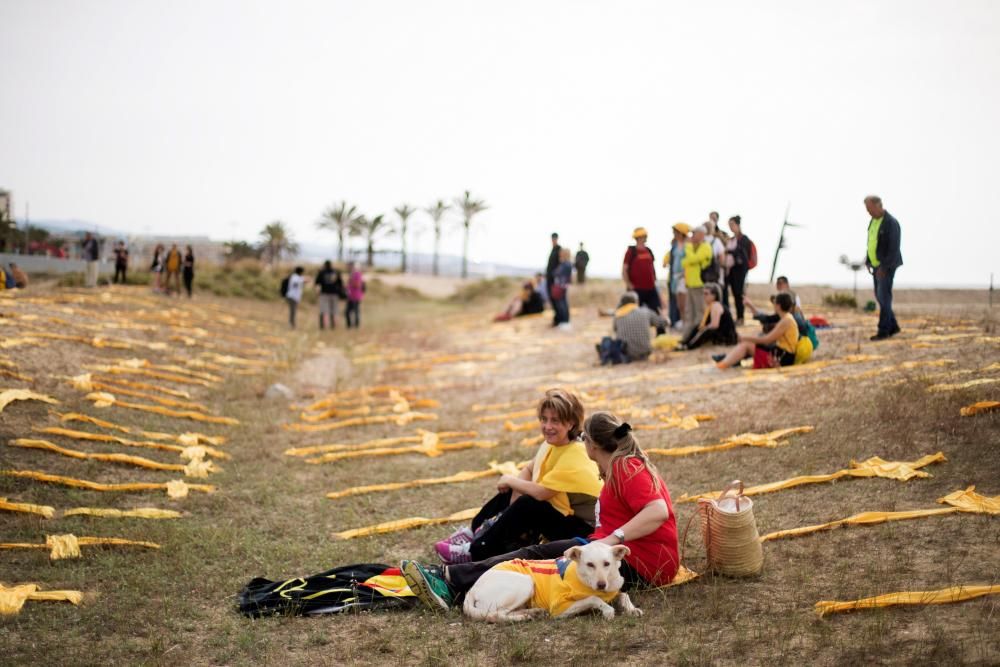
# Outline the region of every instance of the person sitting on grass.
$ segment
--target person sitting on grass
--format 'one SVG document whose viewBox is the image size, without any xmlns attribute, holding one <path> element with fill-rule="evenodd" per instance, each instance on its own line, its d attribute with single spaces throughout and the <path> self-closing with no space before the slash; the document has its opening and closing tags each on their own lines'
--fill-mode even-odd
<svg viewBox="0 0 1000 667">
<path fill-rule="evenodd" d="M 682 339 L 676 350 L 691 350 L 703 345 L 733 345 L 737 343 L 738 338 L 734 321 L 730 312 L 722 302 L 722 288 L 716 283 L 707 283 L 703 289 L 705 309 L 701 322 L 689 335 Z"/>
<path fill-rule="evenodd" d="M 768 332 L 758 336 L 739 336 L 739 343 L 727 354 L 713 355 L 717 368 L 723 369 L 738 365 L 744 358 L 754 357 L 754 368 L 762 368 L 793 365 L 799 338 L 798 326 L 792 314 L 794 302 L 789 293 L 779 293 L 772 298 L 778 321 Z"/>
<path fill-rule="evenodd" d="M 546 392 L 537 409 L 541 432 L 545 439 L 532 461 L 515 476 L 503 475 L 497 483 L 498 494 L 484 505 L 469 527 L 460 530 L 435 545 L 436 552 L 445 564 L 485 559 L 537 542 L 543 537 L 551 542 L 591 534 L 594 521 L 594 505 L 601 490 L 598 468 L 587 456 L 585 447 L 578 439 L 584 416 L 583 406 L 575 395 L 561 389 L 551 389 Z"/>
<path fill-rule="evenodd" d="M 595 540 L 612 545 L 624 544 L 631 551 L 622 562 L 620 571 L 625 581 L 622 590 L 663 586 L 672 582 L 679 567 L 677 527 L 669 491 L 656 469 L 640 447 L 629 424 L 608 412 L 596 412 L 586 420 L 583 430 L 583 441 L 588 456 L 596 463 L 605 482 L 599 498 L 595 528 L 587 538 L 554 540 L 474 562 L 441 567 L 404 559 L 401 564 L 403 575 L 411 589 L 423 603 L 433 609 L 448 609 L 471 588 L 481 575 L 497 564 L 516 559 L 551 559 L 561 557 L 568 548 Z"/>
<path fill-rule="evenodd" d="M 605 363 L 605 355 L 601 350 L 605 350 L 612 355 L 624 355 L 629 362 L 642 361 L 648 358 L 652 351 L 651 336 L 651 326 L 658 330 L 667 328 L 668 322 L 656 312 L 644 306 L 638 305 L 639 297 L 635 291 L 627 291 L 621 297 L 617 309 L 611 312 L 613 316 L 613 328 L 614 339 L 605 337 L 597 346 L 599 357 Z"/>
<path fill-rule="evenodd" d="M 538 291 L 532 281 L 528 281 L 522 285 L 520 293 L 513 298 L 504 311 L 497 315 L 493 320 L 497 322 L 510 320 L 516 317 L 534 314 L 538 314 L 544 312 L 545 303 L 542 296 Z"/>
</svg>

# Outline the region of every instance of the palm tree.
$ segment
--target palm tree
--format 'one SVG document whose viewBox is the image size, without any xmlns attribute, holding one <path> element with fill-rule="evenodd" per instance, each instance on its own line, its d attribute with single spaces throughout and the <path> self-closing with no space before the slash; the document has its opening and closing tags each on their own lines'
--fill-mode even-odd
<svg viewBox="0 0 1000 667">
<path fill-rule="evenodd" d="M 440 198 L 434 205 L 423 210 L 430 215 L 433 221 L 434 235 L 434 242 L 433 265 L 432 272 L 436 277 L 439 273 L 439 248 L 441 233 L 441 220 L 443 216 L 451 207 L 443 202 Z"/>
<path fill-rule="evenodd" d="M 417 210 L 406 204 L 395 208 L 394 211 L 400 219 L 399 230 L 401 237 L 401 270 L 404 274 L 407 270 L 407 234 L 408 218 Z"/>
<path fill-rule="evenodd" d="M 260 248 L 265 260 L 272 265 L 280 260 L 283 255 L 294 255 L 298 250 L 298 245 L 292 241 L 290 234 L 282 220 L 277 220 L 265 226 L 260 235 L 261 239 Z"/>
<path fill-rule="evenodd" d="M 344 258 L 345 236 L 350 233 L 351 227 L 359 216 L 356 205 L 349 206 L 345 200 L 340 203 L 329 207 L 322 215 L 320 220 L 316 224 L 319 229 L 324 229 L 336 232 L 338 239 L 338 250 L 337 255 L 338 261 L 342 262 Z"/>
<path fill-rule="evenodd" d="M 467 276 L 468 246 L 469 234 L 472 218 L 476 214 L 488 208 L 483 200 L 478 200 L 472 199 L 470 192 L 466 190 L 463 198 L 455 198 L 455 204 L 462 211 L 463 220 L 464 234 L 462 264 L 461 276 L 464 280 Z"/>
<path fill-rule="evenodd" d="M 391 233 L 391 229 L 389 223 L 384 219 L 384 215 L 380 215 L 370 218 L 362 215 L 358 217 L 351 228 L 351 235 L 360 236 L 365 239 L 367 247 L 367 266 L 371 268 L 374 264 L 374 243 L 376 238 L 384 233 Z"/>
</svg>

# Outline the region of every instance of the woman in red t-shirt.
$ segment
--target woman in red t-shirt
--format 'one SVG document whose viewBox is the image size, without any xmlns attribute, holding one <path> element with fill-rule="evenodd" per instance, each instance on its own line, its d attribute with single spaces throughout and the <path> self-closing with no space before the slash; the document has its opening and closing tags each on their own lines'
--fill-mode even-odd
<svg viewBox="0 0 1000 667">
<path fill-rule="evenodd" d="M 670 496 L 665 484 L 638 444 L 629 425 L 608 412 L 596 412 L 585 420 L 583 436 L 589 457 L 596 462 L 605 482 L 596 509 L 596 528 L 590 538 L 613 545 L 624 544 L 631 550 L 620 567 L 623 576 L 631 586 L 662 586 L 670 583 L 676 574 L 679 564 L 676 520 Z"/>
</svg>

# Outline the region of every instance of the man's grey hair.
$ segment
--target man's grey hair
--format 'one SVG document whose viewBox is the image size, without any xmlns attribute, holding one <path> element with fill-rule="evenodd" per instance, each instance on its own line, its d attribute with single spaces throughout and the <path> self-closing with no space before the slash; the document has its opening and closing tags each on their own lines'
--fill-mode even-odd
<svg viewBox="0 0 1000 667">
<path fill-rule="evenodd" d="M 870 195 L 864 198 L 865 204 L 870 202 L 882 205 L 882 198 L 876 195 Z"/>
<path fill-rule="evenodd" d="M 625 291 L 621 296 L 619 304 L 619 307 L 628 304 L 632 303 L 633 304 L 638 303 L 638 294 L 634 291 Z"/>
<path fill-rule="evenodd" d="M 707 235 L 708 234 L 708 230 L 705 225 L 700 225 L 692 229 L 692 234 L 700 232 Z"/>
</svg>

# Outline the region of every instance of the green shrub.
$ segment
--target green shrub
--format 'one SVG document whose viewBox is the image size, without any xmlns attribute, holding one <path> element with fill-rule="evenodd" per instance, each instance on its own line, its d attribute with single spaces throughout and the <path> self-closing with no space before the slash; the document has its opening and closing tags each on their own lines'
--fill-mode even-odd
<svg viewBox="0 0 1000 667">
<path fill-rule="evenodd" d="M 857 309 L 858 305 L 856 299 L 852 294 L 844 293 L 834 293 L 823 296 L 823 303 L 829 306 L 836 307 Z"/>
</svg>

